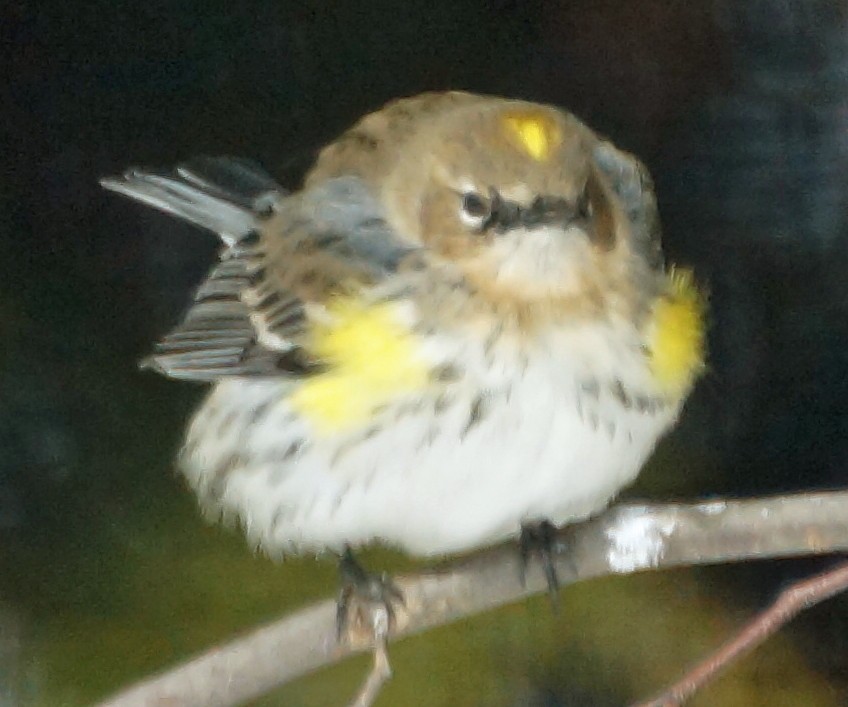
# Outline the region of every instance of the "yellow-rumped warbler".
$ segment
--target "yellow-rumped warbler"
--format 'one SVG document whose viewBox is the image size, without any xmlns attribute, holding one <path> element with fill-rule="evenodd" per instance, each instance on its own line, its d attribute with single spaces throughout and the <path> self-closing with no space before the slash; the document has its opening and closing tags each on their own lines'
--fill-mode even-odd
<svg viewBox="0 0 848 707">
<path fill-rule="evenodd" d="M 557 525 L 577 521 L 603 508 L 620 489 L 633 480 L 660 436 L 671 427 L 703 363 L 704 322 L 701 300 L 689 277 L 663 265 L 656 203 L 649 174 L 638 160 L 602 139 L 569 113 L 545 105 L 448 91 L 399 100 L 367 116 L 322 151 L 299 192 L 287 193 L 251 163 L 232 159 L 202 159 L 164 175 L 134 170 L 103 185 L 217 232 L 225 242 L 220 261 L 201 286 L 183 322 L 160 343 L 148 362 L 165 375 L 215 383 L 191 422 L 180 467 L 209 515 L 239 518 L 250 540 L 271 554 L 344 548 L 380 541 L 420 556 L 466 551 L 517 536 L 522 525 L 545 520 Z"/>
</svg>

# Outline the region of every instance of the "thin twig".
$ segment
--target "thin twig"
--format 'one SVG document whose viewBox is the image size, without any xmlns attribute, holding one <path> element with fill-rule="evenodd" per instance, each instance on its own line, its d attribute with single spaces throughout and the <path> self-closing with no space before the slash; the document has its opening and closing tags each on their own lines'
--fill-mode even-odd
<svg viewBox="0 0 848 707">
<path fill-rule="evenodd" d="M 732 638 L 717 650 L 687 671 L 681 679 L 658 695 L 646 701 L 636 704 L 631 707 L 677 707 L 690 698 L 721 671 L 741 656 L 758 646 L 802 611 L 848 589 L 848 563 L 843 563 L 809 579 L 802 580 L 785 589 L 771 606 L 754 617 Z"/>
<path fill-rule="evenodd" d="M 349 707 L 370 707 L 376 699 L 382 687 L 392 675 L 388 654 L 388 637 L 395 624 L 396 611 L 404 606 L 403 598 L 399 591 L 386 576 L 368 580 L 368 575 L 363 573 L 362 578 L 368 582 L 364 593 L 352 592 L 347 598 L 348 605 L 345 612 L 347 619 L 341 628 L 345 639 L 350 642 L 374 642 L 374 663 L 359 692 Z"/>
<path fill-rule="evenodd" d="M 376 699 L 382 687 L 393 676 L 388 657 L 387 641 L 384 637 L 376 646 L 374 650 L 374 663 L 372 668 L 357 696 L 349 707 L 371 707 Z"/>
<path fill-rule="evenodd" d="M 561 587 L 580 580 L 612 574 L 628 574 L 648 569 L 829 553 L 848 550 L 848 491 L 731 501 L 718 500 L 695 505 L 620 505 L 584 524 L 567 527 L 557 535 L 569 552 L 554 559 Z M 190 705 L 227 707 L 249 701 L 299 677 L 373 647 L 373 642 L 340 644 L 336 639 L 336 602 L 328 600 L 290 614 L 238 640 L 216 648 L 168 672 L 150 678 L 103 702 L 100 707 L 180 707 Z M 397 609 L 389 638 L 393 640 L 484 611 L 548 590 L 545 575 L 538 566 L 531 567 L 523 586 L 519 578 L 519 553 L 513 544 L 491 549 L 435 571 L 395 579 L 395 584 L 404 596 L 404 605 Z"/>
</svg>

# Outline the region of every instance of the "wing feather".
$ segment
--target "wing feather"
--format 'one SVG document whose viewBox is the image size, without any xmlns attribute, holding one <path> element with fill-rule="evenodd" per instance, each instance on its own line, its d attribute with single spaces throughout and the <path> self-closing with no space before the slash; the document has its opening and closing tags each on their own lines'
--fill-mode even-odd
<svg viewBox="0 0 848 707">
<path fill-rule="evenodd" d="M 249 161 L 232 158 L 203 158 L 179 166 L 170 174 L 134 169 L 120 177 L 101 180 L 104 187 L 218 233 L 224 243 L 220 260 L 196 291 L 194 300 L 180 324 L 162 339 L 142 364 L 173 378 L 208 381 L 228 376 L 302 376 L 321 369 L 321 363 L 312 359 L 304 347 L 308 303 L 320 302 L 328 293 L 352 282 L 373 283 L 391 275 L 416 248 L 398 239 L 383 217 L 379 204 L 359 177 L 339 177 L 290 196 L 261 169 Z"/>
</svg>

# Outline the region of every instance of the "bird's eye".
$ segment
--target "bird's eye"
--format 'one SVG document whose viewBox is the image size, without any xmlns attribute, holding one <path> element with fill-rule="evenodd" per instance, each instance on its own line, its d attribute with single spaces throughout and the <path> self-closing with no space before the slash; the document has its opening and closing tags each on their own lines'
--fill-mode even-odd
<svg viewBox="0 0 848 707">
<path fill-rule="evenodd" d="M 491 215 L 491 202 L 484 197 L 474 192 L 467 192 L 462 195 L 460 216 L 467 225 L 479 228 L 485 228 L 487 222 Z"/>
<path fill-rule="evenodd" d="M 463 195 L 462 200 L 462 208 L 469 216 L 478 218 L 483 217 L 488 213 L 489 206 L 488 201 L 478 194 L 471 192 Z"/>
</svg>

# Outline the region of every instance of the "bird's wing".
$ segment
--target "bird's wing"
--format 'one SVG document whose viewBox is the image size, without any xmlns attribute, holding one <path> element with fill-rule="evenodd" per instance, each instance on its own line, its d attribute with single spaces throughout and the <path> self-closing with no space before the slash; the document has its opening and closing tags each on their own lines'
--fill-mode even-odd
<svg viewBox="0 0 848 707">
<path fill-rule="evenodd" d="M 633 155 L 617 148 L 607 141 L 601 139 L 594 150 L 595 162 L 606 177 L 625 208 L 629 221 L 633 225 L 635 243 L 643 252 L 650 265 L 658 270 L 663 269 L 663 260 L 660 223 L 653 181 L 647 168 L 640 160 Z"/>
<path fill-rule="evenodd" d="M 349 176 L 332 179 L 290 196 L 255 164 L 232 158 L 204 158 L 185 164 L 166 174 L 134 169 L 120 177 L 102 179 L 101 185 L 219 234 L 225 244 L 218 262 L 195 293 L 194 300 L 181 323 L 160 342 L 143 364 L 173 378 L 209 381 L 228 376 L 304 376 L 322 367 L 301 345 L 306 324 L 306 307 L 312 302 L 320 302 L 330 291 L 356 283 L 375 283 L 395 272 L 416 248 L 399 240 L 383 218 L 380 206 L 361 179 Z"/>
</svg>

